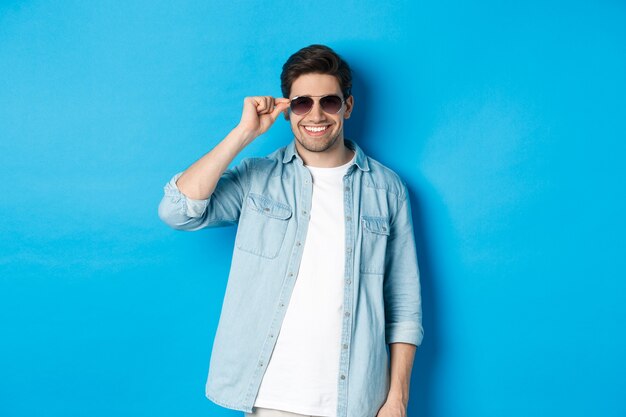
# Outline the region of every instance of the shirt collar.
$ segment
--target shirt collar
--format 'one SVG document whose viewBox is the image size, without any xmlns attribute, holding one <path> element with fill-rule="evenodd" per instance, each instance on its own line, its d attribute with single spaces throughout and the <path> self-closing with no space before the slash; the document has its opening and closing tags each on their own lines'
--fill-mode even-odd
<svg viewBox="0 0 626 417">
<path fill-rule="evenodd" d="M 354 160 L 354 164 L 359 168 L 364 171 L 368 171 L 370 170 L 366 155 L 364 153 L 360 147 L 354 142 L 345 138 L 344 140 L 345 145 L 350 149 L 355 151 L 356 157 Z M 297 152 L 295 145 L 295 137 L 284 149 L 284 155 L 282 161 L 283 163 L 287 163 L 292 161 L 294 157 L 295 157 L 302 162 L 301 158 Z"/>
</svg>

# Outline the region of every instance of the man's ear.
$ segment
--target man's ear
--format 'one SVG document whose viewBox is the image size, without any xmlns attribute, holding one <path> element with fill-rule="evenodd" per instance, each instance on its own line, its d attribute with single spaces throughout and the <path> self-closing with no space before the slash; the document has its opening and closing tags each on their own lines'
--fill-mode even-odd
<svg viewBox="0 0 626 417">
<path fill-rule="evenodd" d="M 344 113 L 344 118 L 347 119 L 349 118 L 353 109 L 354 103 L 354 99 L 352 95 L 350 95 L 345 101 L 346 109 Z"/>
</svg>

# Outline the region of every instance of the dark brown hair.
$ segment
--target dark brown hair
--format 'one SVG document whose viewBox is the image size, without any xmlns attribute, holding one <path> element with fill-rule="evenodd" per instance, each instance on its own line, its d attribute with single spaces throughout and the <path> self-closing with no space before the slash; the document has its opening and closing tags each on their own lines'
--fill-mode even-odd
<svg viewBox="0 0 626 417">
<path fill-rule="evenodd" d="M 351 95 L 352 79 L 351 70 L 347 62 L 345 61 L 329 47 L 322 45 L 315 44 L 301 49 L 289 57 L 282 68 L 281 79 L 281 88 L 283 97 L 289 97 L 292 84 L 298 77 L 305 74 L 314 73 L 333 75 L 338 79 L 339 83 L 344 99 Z"/>
</svg>

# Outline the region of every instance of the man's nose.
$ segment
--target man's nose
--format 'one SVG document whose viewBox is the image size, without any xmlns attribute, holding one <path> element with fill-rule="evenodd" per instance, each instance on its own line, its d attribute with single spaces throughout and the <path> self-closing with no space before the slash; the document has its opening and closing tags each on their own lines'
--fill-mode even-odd
<svg viewBox="0 0 626 417">
<path fill-rule="evenodd" d="M 319 101 L 314 101 L 313 106 L 309 114 L 309 118 L 313 121 L 320 121 L 325 119 L 325 114 L 321 107 Z"/>
</svg>

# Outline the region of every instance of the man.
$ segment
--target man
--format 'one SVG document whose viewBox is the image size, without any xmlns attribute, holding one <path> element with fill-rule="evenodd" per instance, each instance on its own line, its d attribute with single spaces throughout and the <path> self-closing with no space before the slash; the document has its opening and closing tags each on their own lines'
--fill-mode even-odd
<svg viewBox="0 0 626 417">
<path fill-rule="evenodd" d="M 356 143 L 344 139 L 343 122 L 349 118 L 355 104 L 351 91 L 351 71 L 347 63 L 327 46 L 311 45 L 293 54 L 284 65 L 280 80 L 284 98 L 245 97 L 241 121 L 216 147 L 167 183 L 159 209 L 160 218 L 175 229 L 188 230 L 238 224 L 232 263 L 210 363 L 205 395 L 217 404 L 244 412 L 248 416 L 405 417 L 414 353 L 422 338 L 420 285 L 407 185 L 392 171 L 363 153 Z M 239 152 L 271 127 L 282 112 L 289 121 L 295 140 L 263 158 L 246 158 L 233 168 L 227 168 Z"/>
</svg>

